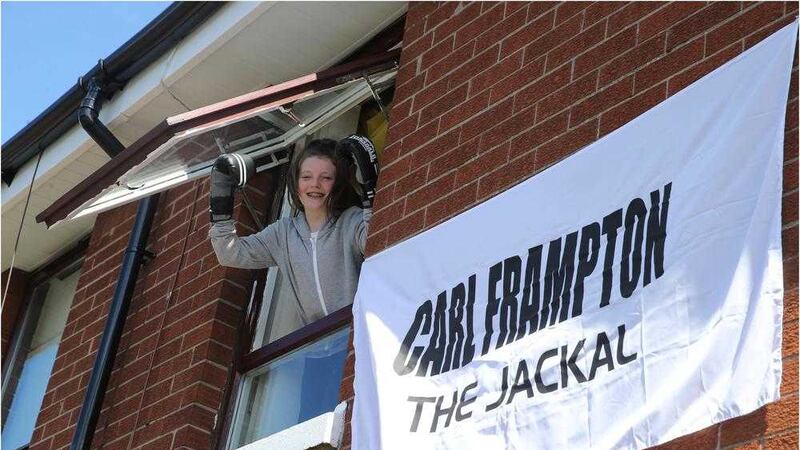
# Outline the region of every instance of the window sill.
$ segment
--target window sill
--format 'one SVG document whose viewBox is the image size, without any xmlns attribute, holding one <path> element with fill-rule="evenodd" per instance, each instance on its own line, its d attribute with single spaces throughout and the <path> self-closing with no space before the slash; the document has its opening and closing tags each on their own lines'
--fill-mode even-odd
<svg viewBox="0 0 800 450">
<path fill-rule="evenodd" d="M 278 450 L 339 449 L 344 430 L 345 415 L 347 407 L 347 402 L 341 402 L 332 412 L 326 413 L 281 431 L 242 447 L 237 450 Z"/>
</svg>

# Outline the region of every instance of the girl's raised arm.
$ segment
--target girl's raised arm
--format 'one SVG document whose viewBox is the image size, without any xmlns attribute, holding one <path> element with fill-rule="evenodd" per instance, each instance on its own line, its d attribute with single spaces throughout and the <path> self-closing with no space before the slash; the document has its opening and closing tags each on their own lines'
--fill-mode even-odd
<svg viewBox="0 0 800 450">
<path fill-rule="evenodd" d="M 255 172 L 255 164 L 250 156 L 235 154 L 227 154 L 221 156 L 216 160 L 211 172 L 210 213 L 212 225 L 208 233 L 220 265 L 231 267 L 253 269 L 276 265 L 274 253 L 278 251 L 276 227 L 274 224 L 251 236 L 240 237 L 236 234 L 235 223 L 232 219 L 234 191 L 238 187 L 242 187 Z"/>
<path fill-rule="evenodd" d="M 368 227 L 372 214 L 372 209 L 370 208 L 363 209 L 361 214 L 356 214 L 354 230 L 354 244 L 363 257 L 365 251 L 367 235 L 368 235 Z"/>
<path fill-rule="evenodd" d="M 274 254 L 278 251 L 279 247 L 277 232 L 278 222 L 272 224 L 260 232 L 249 236 L 239 237 L 236 233 L 234 220 L 227 220 L 212 224 L 209 235 L 214 250 L 220 264 L 229 267 L 255 269 L 273 266 L 277 265 Z"/>
</svg>

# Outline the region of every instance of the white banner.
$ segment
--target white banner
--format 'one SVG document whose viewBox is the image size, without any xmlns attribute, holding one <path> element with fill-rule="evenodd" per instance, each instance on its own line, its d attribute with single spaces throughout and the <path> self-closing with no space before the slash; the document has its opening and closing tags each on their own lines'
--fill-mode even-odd
<svg viewBox="0 0 800 450">
<path fill-rule="evenodd" d="M 536 176 L 438 226 L 369 258 L 364 264 L 354 306 L 356 366 L 354 415 L 352 421 L 353 449 L 522 449 L 645 448 L 749 412 L 779 397 L 783 295 L 781 237 L 781 203 L 784 119 L 797 26 L 795 22 L 628 124 Z"/>
</svg>

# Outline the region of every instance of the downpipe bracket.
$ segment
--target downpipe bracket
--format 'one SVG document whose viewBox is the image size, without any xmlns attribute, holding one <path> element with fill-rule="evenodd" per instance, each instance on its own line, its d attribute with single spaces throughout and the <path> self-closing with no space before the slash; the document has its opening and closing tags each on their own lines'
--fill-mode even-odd
<svg viewBox="0 0 800 450">
<path fill-rule="evenodd" d="M 147 264 L 156 258 L 156 253 L 150 250 L 147 250 L 147 249 L 142 251 L 142 263 L 143 265 Z"/>
<path fill-rule="evenodd" d="M 130 254 L 135 256 L 137 253 L 141 258 L 142 264 L 145 264 L 153 260 L 157 255 L 152 250 L 146 249 L 136 248 L 138 249 L 128 249 L 123 252 L 127 255 Z"/>
</svg>

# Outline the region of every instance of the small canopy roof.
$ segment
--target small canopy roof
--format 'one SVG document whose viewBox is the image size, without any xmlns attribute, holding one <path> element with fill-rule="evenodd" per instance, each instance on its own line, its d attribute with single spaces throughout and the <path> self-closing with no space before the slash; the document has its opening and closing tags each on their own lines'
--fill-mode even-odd
<svg viewBox="0 0 800 450">
<path fill-rule="evenodd" d="M 223 153 L 239 152 L 253 156 L 259 164 L 259 171 L 287 162 L 292 144 L 304 136 L 315 131 L 373 95 L 374 90 L 380 90 L 393 82 L 400 52 L 396 50 L 351 62 L 165 119 L 122 152 L 65 194 L 37 216 L 37 221 L 46 223 L 50 227 L 61 221 L 107 210 L 164 190 L 208 174 L 215 159 Z"/>
</svg>

